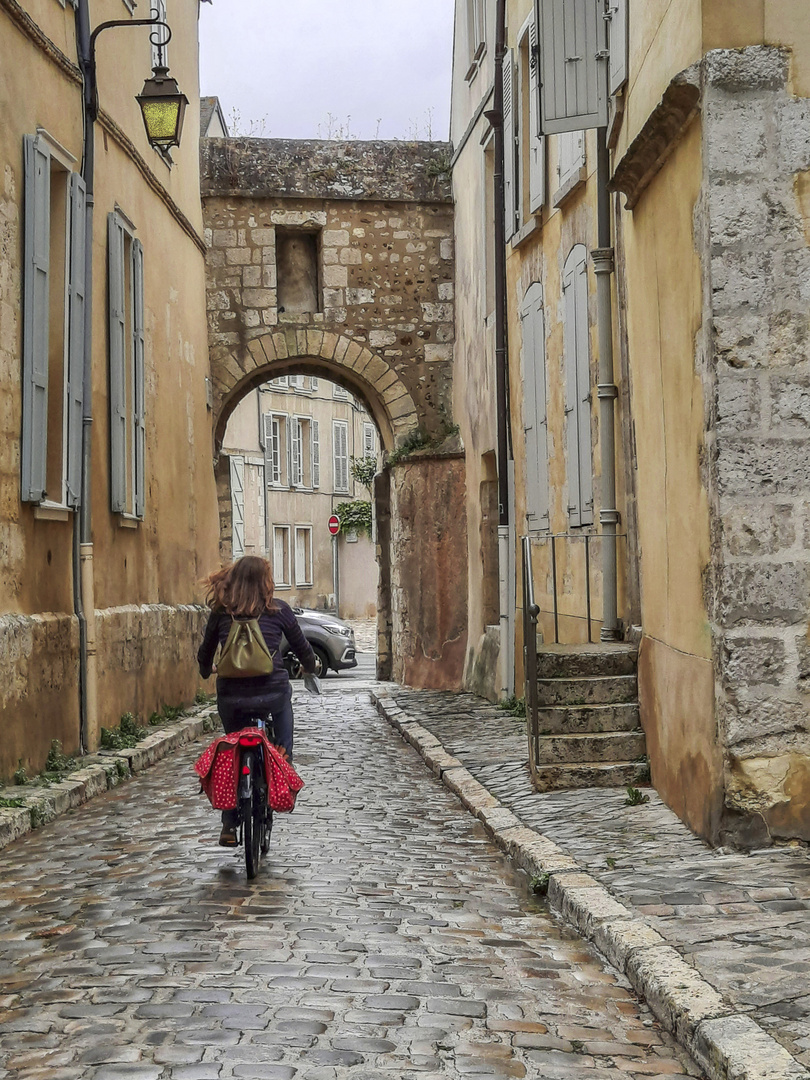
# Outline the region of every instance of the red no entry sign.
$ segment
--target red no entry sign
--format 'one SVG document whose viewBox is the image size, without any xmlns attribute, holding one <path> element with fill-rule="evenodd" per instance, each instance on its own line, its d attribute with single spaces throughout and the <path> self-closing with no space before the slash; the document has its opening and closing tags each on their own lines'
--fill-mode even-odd
<svg viewBox="0 0 810 1080">
<path fill-rule="evenodd" d="M 340 530 L 340 518 L 336 515 L 331 515 L 328 521 L 328 528 L 331 535 L 337 535 Z"/>
</svg>

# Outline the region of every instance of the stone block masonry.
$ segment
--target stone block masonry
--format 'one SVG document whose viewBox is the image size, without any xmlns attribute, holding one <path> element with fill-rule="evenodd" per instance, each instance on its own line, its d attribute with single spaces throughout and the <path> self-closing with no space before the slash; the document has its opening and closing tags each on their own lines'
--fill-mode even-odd
<svg viewBox="0 0 810 1080">
<path fill-rule="evenodd" d="M 208 252 L 208 312 L 217 430 L 221 436 L 231 408 L 242 394 L 245 380 L 258 381 L 257 364 L 274 367 L 265 377 L 300 369 L 300 362 L 315 362 L 322 376 L 329 377 L 326 367 L 368 404 L 385 440 L 396 441 L 417 426 L 438 435 L 451 420 L 454 302 L 453 208 L 449 182 L 449 146 L 442 143 L 333 142 L 230 139 L 204 141 L 202 152 L 203 192 Z M 298 285 L 306 270 L 281 258 L 280 244 L 297 233 L 316 237 L 310 277 L 318 283 L 309 301 Z M 275 344 L 256 351 L 256 340 Z"/>
<path fill-rule="evenodd" d="M 725 746 L 727 835 L 752 842 L 783 836 L 810 838 L 810 691 L 803 666 L 808 644 L 810 544 L 810 312 L 810 205 L 807 180 L 810 170 L 809 101 L 792 96 L 789 86 L 790 57 L 785 50 L 761 46 L 708 53 L 703 65 L 704 194 L 697 224 L 706 265 L 705 326 L 710 327 L 707 430 L 706 483 L 712 499 L 714 575 L 707 583 L 708 607 L 715 631 L 716 691 L 721 738 Z"/>
</svg>

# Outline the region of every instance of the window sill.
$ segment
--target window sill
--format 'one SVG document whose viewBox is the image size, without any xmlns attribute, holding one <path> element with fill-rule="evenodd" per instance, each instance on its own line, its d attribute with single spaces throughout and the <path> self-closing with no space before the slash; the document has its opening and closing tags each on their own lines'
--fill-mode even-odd
<svg viewBox="0 0 810 1080">
<path fill-rule="evenodd" d="M 72 512 L 69 508 L 56 504 L 43 503 L 34 506 L 34 518 L 38 520 L 59 521 L 69 521 Z"/>
<path fill-rule="evenodd" d="M 560 206 L 580 187 L 585 184 L 587 177 L 587 170 L 585 164 L 578 169 L 557 189 L 552 198 L 552 205 L 556 208 Z"/>
<path fill-rule="evenodd" d="M 306 326 L 312 323 L 324 322 L 324 312 L 294 312 L 278 311 L 278 323 L 281 325 L 287 325 Z"/>
<path fill-rule="evenodd" d="M 306 588 L 313 588 L 313 582 L 298 582 L 295 587 L 301 589 Z"/>
<path fill-rule="evenodd" d="M 292 585 L 285 583 L 280 583 L 276 581 L 275 584 L 275 590 L 286 589 L 290 589 Z"/>
<path fill-rule="evenodd" d="M 541 229 L 540 210 L 533 215 L 532 220 L 525 222 L 519 231 L 512 236 L 511 241 L 511 247 L 515 249 L 522 245 L 529 237 Z"/>
<path fill-rule="evenodd" d="M 140 519 L 128 514 L 117 514 L 117 523 L 120 528 L 138 529 L 140 525 Z"/>
</svg>

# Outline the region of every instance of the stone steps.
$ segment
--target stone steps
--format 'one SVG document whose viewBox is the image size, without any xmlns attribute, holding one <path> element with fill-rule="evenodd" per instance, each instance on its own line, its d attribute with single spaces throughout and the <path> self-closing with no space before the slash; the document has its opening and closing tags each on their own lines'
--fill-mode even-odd
<svg viewBox="0 0 810 1080">
<path fill-rule="evenodd" d="M 538 729 L 541 735 L 555 735 L 596 733 L 622 731 L 626 732 L 640 729 L 639 707 L 635 702 L 585 706 L 562 706 L 550 707 L 540 706 Z"/>
<path fill-rule="evenodd" d="M 595 763 L 634 763 L 639 759 L 646 761 L 646 743 L 643 731 L 587 734 L 572 734 L 543 737 L 539 740 L 537 760 L 540 765 Z"/>
<path fill-rule="evenodd" d="M 533 775 L 534 785 L 538 791 L 543 792 L 558 790 L 591 788 L 597 787 L 614 788 L 650 783 L 647 762 L 617 762 L 607 763 L 547 764 L 537 766 Z"/>
<path fill-rule="evenodd" d="M 551 646 L 538 651 L 538 694 L 539 702 L 533 768 L 534 783 L 539 791 L 591 787 L 621 787 L 649 782 L 645 735 L 640 725 L 636 668 L 638 653 L 632 645 Z"/>
<path fill-rule="evenodd" d="M 634 675 L 592 676 L 580 676 L 573 678 L 538 679 L 539 706 L 562 705 L 583 706 L 592 705 L 630 703 L 637 701 L 637 679 Z"/>
</svg>

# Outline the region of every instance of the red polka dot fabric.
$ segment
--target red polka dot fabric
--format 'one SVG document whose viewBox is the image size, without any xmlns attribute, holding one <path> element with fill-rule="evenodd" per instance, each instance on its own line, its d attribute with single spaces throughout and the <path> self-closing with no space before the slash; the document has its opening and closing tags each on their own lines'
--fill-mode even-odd
<svg viewBox="0 0 810 1080">
<path fill-rule="evenodd" d="M 279 749 L 271 743 L 263 732 L 253 726 L 237 732 L 219 737 L 208 747 L 195 764 L 195 771 L 200 778 L 201 785 L 213 808 L 218 810 L 235 809 L 237 805 L 237 798 L 240 755 L 238 744 L 240 737 L 260 738 L 262 742 L 264 767 L 268 793 L 268 804 L 275 812 L 289 812 L 294 808 L 296 796 L 305 783 Z"/>
</svg>

